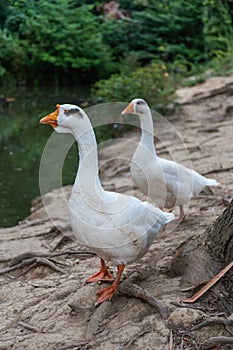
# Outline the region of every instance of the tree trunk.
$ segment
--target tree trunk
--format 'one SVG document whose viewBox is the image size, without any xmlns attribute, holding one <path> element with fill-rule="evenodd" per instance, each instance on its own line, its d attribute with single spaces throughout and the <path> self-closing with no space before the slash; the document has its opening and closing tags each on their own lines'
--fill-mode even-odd
<svg viewBox="0 0 233 350">
<path fill-rule="evenodd" d="M 172 264 L 172 270 L 178 275 L 182 275 L 182 278 L 184 285 L 198 285 L 199 283 L 206 282 L 219 272 L 223 268 L 233 260 L 233 199 L 232 201 L 225 211 L 217 219 L 213 224 L 208 227 L 204 233 L 197 236 L 192 236 L 179 247 L 174 257 Z M 232 283 L 228 276 L 233 274 L 230 270 L 224 278 L 219 281 L 211 290 L 214 294 L 219 309 L 228 314 L 233 312 Z M 207 297 L 205 294 L 200 301 Z M 226 282 L 227 276 L 229 281 Z"/>
</svg>

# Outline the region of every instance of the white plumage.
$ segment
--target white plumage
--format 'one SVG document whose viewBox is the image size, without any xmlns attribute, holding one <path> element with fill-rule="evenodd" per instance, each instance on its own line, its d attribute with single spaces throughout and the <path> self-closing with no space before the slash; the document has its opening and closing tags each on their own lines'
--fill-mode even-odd
<svg viewBox="0 0 233 350">
<path fill-rule="evenodd" d="M 162 158 L 157 156 L 154 144 L 154 138 L 153 121 L 150 109 L 147 103 L 141 99 L 133 99 L 122 113 L 123 114 L 136 114 L 139 116 L 141 128 L 141 139 L 132 158 L 131 165 L 131 175 L 135 183 L 142 192 L 146 194 L 161 208 L 166 208 L 170 209 L 177 205 L 180 207 L 180 215 L 178 221 L 181 222 L 185 216 L 183 208 L 183 205 L 189 202 L 191 198 L 197 195 L 206 186 L 216 186 L 219 184 L 215 180 L 206 178 L 195 171 L 184 166 L 176 162 Z"/>
<path fill-rule="evenodd" d="M 69 202 L 70 220 L 74 235 L 78 241 L 88 247 L 100 257 L 101 261 L 101 267 L 99 272 L 86 281 L 91 282 L 100 280 L 104 278 L 113 279 L 105 263 L 105 259 L 117 265 L 118 273 L 116 278 L 111 286 L 97 292 L 100 296 L 96 304 L 111 299 L 119 283 L 121 274 L 126 264 L 134 262 L 145 254 L 154 240 L 160 229 L 167 223 L 174 219 L 174 215 L 170 213 L 166 213 L 155 207 L 147 202 L 143 202 L 135 197 L 104 190 L 100 182 L 98 171 L 97 145 L 93 129 L 89 120 L 85 113 L 80 107 L 68 104 L 58 105 L 56 111 L 41 119 L 41 123 L 52 125 L 57 132 L 73 134 L 78 144 L 79 150 L 79 167 Z"/>
</svg>

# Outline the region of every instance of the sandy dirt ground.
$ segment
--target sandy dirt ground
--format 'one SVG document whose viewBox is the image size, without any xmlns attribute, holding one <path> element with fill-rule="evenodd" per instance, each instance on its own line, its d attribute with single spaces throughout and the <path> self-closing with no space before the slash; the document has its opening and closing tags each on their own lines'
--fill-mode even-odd
<svg viewBox="0 0 233 350">
<path fill-rule="evenodd" d="M 85 284 L 86 279 L 99 269 L 99 259 L 70 238 L 71 236 L 64 198 L 68 199 L 71 186 L 56 190 L 45 195 L 43 201 L 39 197 L 33 201 L 31 215 L 15 227 L 0 229 L 0 349 L 37 350 L 93 349 L 106 350 L 142 349 L 149 350 L 207 349 L 203 343 L 212 336 L 232 336 L 233 329 L 232 322 L 228 327 L 218 324 L 195 329 L 195 325 L 210 317 L 221 316 L 221 311 L 208 304 L 210 294 L 214 299 L 214 288 L 193 305 L 185 305 L 181 303 L 182 299 L 192 294 L 181 290 L 190 286 L 181 277 L 174 274 L 171 263 L 177 248 L 190 237 L 202 233 L 226 208 L 233 196 L 233 76 L 211 78 L 199 86 L 177 90 L 178 109 L 173 114 L 167 117 L 169 124 L 162 118 L 155 119 L 155 128 L 157 153 L 162 157 L 174 159 L 208 177 L 216 179 L 221 185 L 211 190 L 207 189 L 191 201 L 186 208 L 186 220 L 180 225 L 169 224 L 164 231 L 159 233 L 148 253 L 137 263 L 127 266 L 123 279 L 130 280 L 129 287 L 125 283 L 111 302 L 105 302 L 97 308 L 95 307 L 96 293 L 101 287 L 97 284 Z M 140 135 L 139 130 L 134 129 L 99 151 L 101 179 L 106 189 L 132 194 L 144 200 L 145 196 L 134 187 L 129 172 L 129 162 Z M 215 349 L 233 349 L 233 345 L 226 344 Z M 48 218 L 43 203 L 45 204 L 52 220 Z M 233 315 L 223 315 L 228 320 L 233 319 Z M 117 268 L 110 265 L 111 270 L 115 273 Z"/>
</svg>

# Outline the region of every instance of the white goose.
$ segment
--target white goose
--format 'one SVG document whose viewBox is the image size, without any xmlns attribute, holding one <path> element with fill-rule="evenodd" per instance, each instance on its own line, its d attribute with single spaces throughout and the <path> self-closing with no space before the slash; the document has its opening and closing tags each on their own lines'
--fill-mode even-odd
<svg viewBox="0 0 233 350">
<path fill-rule="evenodd" d="M 44 124 L 50 124 L 58 133 L 72 133 L 77 142 L 79 150 L 79 167 L 69 202 L 70 220 L 74 235 L 79 242 L 87 246 L 100 257 L 101 263 L 100 271 L 93 276 L 87 279 L 87 282 L 100 281 L 104 279 L 109 279 L 113 281 L 112 285 L 99 291 L 99 297 L 96 303 L 96 306 L 106 300 L 110 300 L 119 284 L 121 275 L 124 269 L 126 264 L 134 262 L 145 254 L 155 239 L 156 235 L 163 226 L 174 219 L 174 215 L 170 213 L 166 213 L 146 202 L 141 201 L 135 197 L 117 193 L 105 191 L 101 185 L 98 173 L 98 166 L 97 145 L 93 129 L 89 120 L 85 113 L 80 107 L 69 104 L 57 105 L 56 111 L 42 118 L 40 122 Z M 110 261 L 117 266 L 118 272 L 114 281 L 104 261 Z"/>
<path fill-rule="evenodd" d="M 161 208 L 166 208 L 170 209 L 177 205 L 180 207 L 180 213 L 179 217 L 176 221 L 181 222 L 184 220 L 185 216 L 183 205 L 189 202 L 191 198 L 195 196 L 206 186 L 217 186 L 218 184 L 216 180 L 207 178 L 192 170 L 176 162 L 158 157 L 156 153 L 154 142 L 154 136 L 153 121 L 150 109 L 147 103 L 142 99 L 134 99 L 129 104 L 122 112 L 121 114 L 136 114 L 139 116 L 141 128 L 141 138 L 134 154 L 130 165 L 132 178 L 140 190 L 147 195 Z"/>
</svg>

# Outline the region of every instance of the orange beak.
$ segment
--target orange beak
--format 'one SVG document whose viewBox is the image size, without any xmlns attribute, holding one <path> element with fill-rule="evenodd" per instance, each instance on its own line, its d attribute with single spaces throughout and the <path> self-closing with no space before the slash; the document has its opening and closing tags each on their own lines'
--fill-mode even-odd
<svg viewBox="0 0 233 350">
<path fill-rule="evenodd" d="M 132 114 L 136 113 L 134 111 L 134 107 L 133 102 L 130 102 L 128 106 L 121 112 L 121 115 L 128 114 Z"/>
<path fill-rule="evenodd" d="M 59 114 L 60 106 L 58 103 L 56 106 L 57 109 L 53 112 L 44 117 L 40 120 L 40 123 L 44 124 L 48 124 L 52 126 L 54 128 L 56 128 L 58 125 L 57 118 Z"/>
</svg>

